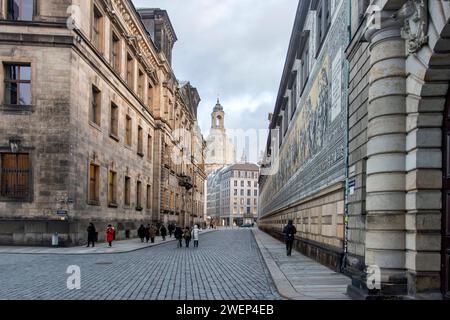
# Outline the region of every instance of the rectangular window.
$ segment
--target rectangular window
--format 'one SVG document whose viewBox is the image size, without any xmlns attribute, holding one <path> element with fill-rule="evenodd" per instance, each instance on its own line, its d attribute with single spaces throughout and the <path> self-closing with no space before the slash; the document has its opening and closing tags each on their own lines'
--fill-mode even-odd
<svg viewBox="0 0 450 320">
<path fill-rule="evenodd" d="M 143 145 L 143 128 L 139 126 L 138 127 L 138 150 L 137 152 L 139 156 L 144 156 Z"/>
<path fill-rule="evenodd" d="M 102 13 L 96 5 L 94 5 L 93 17 L 92 28 L 92 42 L 96 49 L 102 53 L 103 53 L 103 27 L 104 21 Z"/>
<path fill-rule="evenodd" d="M 149 110 L 152 110 L 153 100 L 153 87 L 149 78 L 148 82 L 149 81 L 148 89 L 147 94 L 147 105 Z"/>
<path fill-rule="evenodd" d="M 124 202 L 125 206 L 130 206 L 131 204 L 131 178 L 126 176 L 125 178 L 124 193 Z"/>
<path fill-rule="evenodd" d="M 238 194 L 238 190 L 236 189 L 234 189 L 234 196 L 237 196 Z"/>
<path fill-rule="evenodd" d="M 100 186 L 100 168 L 98 165 L 94 164 L 90 164 L 89 177 L 89 204 L 94 205 L 99 205 L 100 199 L 99 197 L 100 191 L 99 192 Z"/>
<path fill-rule="evenodd" d="M 119 109 L 117 105 L 113 103 L 111 103 L 111 107 L 110 124 L 110 135 L 115 138 L 118 139 L 118 135 L 119 135 L 118 131 L 119 121 Z"/>
<path fill-rule="evenodd" d="M 245 185 L 245 181 L 241 181 L 241 187 L 244 187 Z"/>
<path fill-rule="evenodd" d="M 131 146 L 132 144 L 132 119 L 127 114 L 126 118 L 126 122 L 125 126 L 126 130 L 125 135 L 125 141 L 126 145 Z"/>
<path fill-rule="evenodd" d="M 24 21 L 32 21 L 35 13 L 35 0 L 7 0 L 7 20 Z"/>
<path fill-rule="evenodd" d="M 308 44 L 306 44 L 303 50 L 301 58 L 301 69 L 302 67 L 301 74 L 301 91 L 303 91 L 307 83 L 309 76 L 309 48 Z"/>
<path fill-rule="evenodd" d="M 117 204 L 117 176 L 116 172 L 110 170 L 108 174 L 108 205 L 111 206 L 116 206 Z"/>
<path fill-rule="evenodd" d="M 148 135 L 147 140 L 147 159 L 150 161 L 152 161 L 153 145 L 152 136 L 150 135 Z"/>
<path fill-rule="evenodd" d="M 101 126 L 101 92 L 97 87 L 93 86 L 92 87 L 92 98 L 90 112 L 90 121 L 98 126 Z"/>
<path fill-rule="evenodd" d="M 30 199 L 31 193 L 30 189 L 31 173 L 29 154 L 10 154 L 6 153 L 1 155 L 0 160 L 0 174 L 1 178 L 0 193 L 0 198 L 11 200 L 25 201 Z"/>
<path fill-rule="evenodd" d="M 240 193 L 241 196 L 244 196 L 244 190 L 242 189 Z"/>
<path fill-rule="evenodd" d="M 147 185 L 147 200 L 146 204 L 147 210 L 151 210 L 152 208 L 152 196 L 151 185 Z"/>
<path fill-rule="evenodd" d="M 21 105 L 26 106 L 31 105 L 31 66 L 28 64 L 5 64 L 5 105 Z"/>
<path fill-rule="evenodd" d="M 111 57 L 111 64 L 116 72 L 120 73 L 121 71 L 121 45 L 119 36 L 114 32 L 112 32 L 112 36 Z"/>
<path fill-rule="evenodd" d="M 134 90 L 134 60 L 131 54 L 129 53 L 127 53 L 127 82 L 130 87 Z"/>
<path fill-rule="evenodd" d="M 317 9 L 317 36 L 316 43 L 317 41 L 316 50 L 317 50 L 316 55 L 320 52 L 321 46 L 326 36 L 328 30 L 331 23 L 331 1 L 326 0 L 322 0 Z"/>
<path fill-rule="evenodd" d="M 258 196 L 258 190 L 254 190 L 254 195 L 255 197 Z"/>
<path fill-rule="evenodd" d="M 247 187 L 251 187 L 251 181 L 247 181 Z"/>
<path fill-rule="evenodd" d="M 140 70 L 139 69 L 138 78 L 138 89 L 137 94 L 138 92 L 138 97 L 143 100 L 144 100 L 144 96 L 145 80 L 144 73 Z"/>
<path fill-rule="evenodd" d="M 251 195 L 251 190 L 247 190 L 247 196 L 250 197 Z"/>
<path fill-rule="evenodd" d="M 143 209 L 142 206 L 142 185 L 141 181 L 137 181 L 136 190 L 136 210 L 138 210 L 138 211 Z"/>
</svg>

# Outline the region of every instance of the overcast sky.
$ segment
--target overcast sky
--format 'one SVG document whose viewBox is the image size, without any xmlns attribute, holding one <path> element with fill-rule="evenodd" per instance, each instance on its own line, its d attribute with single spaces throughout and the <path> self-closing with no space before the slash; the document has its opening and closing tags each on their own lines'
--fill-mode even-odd
<svg viewBox="0 0 450 320">
<path fill-rule="evenodd" d="M 199 124 L 206 139 L 210 126 L 210 116 L 218 95 L 226 113 L 225 120 L 227 129 L 266 129 L 268 125 L 268 113 L 273 111 L 298 3 L 296 0 L 132 0 L 137 8 L 153 7 L 167 10 L 178 38 L 173 55 L 173 68 L 178 80 L 187 80 L 197 88 L 202 99 L 199 109 Z M 238 159 L 243 151 L 238 150 Z"/>
</svg>

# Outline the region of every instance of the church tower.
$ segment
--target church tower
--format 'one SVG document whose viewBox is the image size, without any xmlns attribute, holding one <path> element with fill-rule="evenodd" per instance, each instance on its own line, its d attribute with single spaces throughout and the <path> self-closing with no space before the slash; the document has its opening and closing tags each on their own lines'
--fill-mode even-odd
<svg viewBox="0 0 450 320">
<path fill-rule="evenodd" d="M 212 122 L 211 129 L 216 130 L 220 130 L 224 132 L 225 132 L 225 126 L 224 121 L 225 113 L 223 108 L 221 104 L 220 103 L 219 99 L 217 99 L 217 103 L 213 110 L 212 115 L 211 113 L 212 118 Z"/>
<path fill-rule="evenodd" d="M 218 99 L 211 115 L 211 130 L 209 135 L 206 140 L 207 144 L 206 153 L 206 172 L 208 175 L 215 171 L 224 167 L 235 163 L 235 151 L 233 143 L 227 135 L 225 125 L 225 114 L 223 106 L 220 104 L 220 100 Z"/>
</svg>

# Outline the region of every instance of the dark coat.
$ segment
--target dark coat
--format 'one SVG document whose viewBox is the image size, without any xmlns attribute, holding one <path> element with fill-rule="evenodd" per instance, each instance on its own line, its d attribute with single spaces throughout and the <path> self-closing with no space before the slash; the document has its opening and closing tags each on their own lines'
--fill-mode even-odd
<svg viewBox="0 0 450 320">
<path fill-rule="evenodd" d="M 288 225 L 284 227 L 283 232 L 284 236 L 286 241 L 293 241 L 295 238 L 295 234 L 298 232 L 293 224 L 288 224 Z"/>
<path fill-rule="evenodd" d="M 162 226 L 160 230 L 161 237 L 162 236 L 164 237 L 167 236 L 167 230 L 165 226 Z"/>
<path fill-rule="evenodd" d="M 183 232 L 181 228 L 179 227 L 178 226 L 175 230 L 174 234 L 175 238 L 179 240 L 183 238 Z"/>
<path fill-rule="evenodd" d="M 144 237 L 145 239 L 146 234 L 146 230 L 144 226 L 141 226 L 138 230 L 138 234 L 139 238 L 143 239 Z"/>
<path fill-rule="evenodd" d="M 96 241 L 96 231 L 95 226 L 91 225 L 89 225 L 87 229 L 88 235 L 88 241 L 92 242 Z"/>
</svg>

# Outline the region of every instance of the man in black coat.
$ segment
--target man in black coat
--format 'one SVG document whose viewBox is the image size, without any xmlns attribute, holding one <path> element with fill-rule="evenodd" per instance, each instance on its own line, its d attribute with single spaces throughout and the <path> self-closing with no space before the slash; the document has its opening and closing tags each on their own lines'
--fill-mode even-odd
<svg viewBox="0 0 450 320">
<path fill-rule="evenodd" d="M 284 227 L 283 232 L 285 239 L 286 244 L 287 256 L 291 256 L 292 252 L 293 243 L 295 238 L 295 234 L 297 233 L 296 227 L 293 225 L 293 221 L 291 220 L 289 220 L 288 225 Z"/>
<path fill-rule="evenodd" d="M 92 243 L 92 247 L 95 247 L 96 235 L 96 230 L 94 225 L 92 224 L 94 223 L 90 223 L 87 229 L 88 237 L 88 243 L 87 247 L 90 247 L 90 243 Z"/>
</svg>

